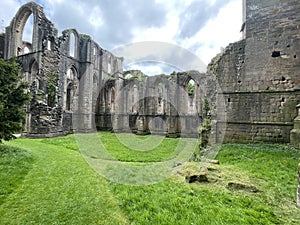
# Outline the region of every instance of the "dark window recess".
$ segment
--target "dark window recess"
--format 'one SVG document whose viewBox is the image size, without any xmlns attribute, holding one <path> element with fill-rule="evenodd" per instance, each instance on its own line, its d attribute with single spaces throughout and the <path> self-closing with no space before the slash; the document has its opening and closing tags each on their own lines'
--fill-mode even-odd
<svg viewBox="0 0 300 225">
<path fill-rule="evenodd" d="M 281 99 L 281 102 L 285 102 L 286 101 L 284 97 Z"/>
<path fill-rule="evenodd" d="M 281 55 L 280 51 L 273 51 L 272 53 L 272 57 L 280 57 Z"/>
<path fill-rule="evenodd" d="M 232 102 L 231 101 L 230 97 L 229 99 L 228 97 L 228 103 Z"/>
<path fill-rule="evenodd" d="M 243 82 L 240 80 L 238 80 L 238 83 L 241 84 Z"/>
<path fill-rule="evenodd" d="M 287 78 L 283 77 L 282 76 L 281 81 L 286 81 L 286 79 Z"/>
<path fill-rule="evenodd" d="M 294 58 L 297 58 L 296 54 L 295 56 L 294 54 Z"/>
</svg>

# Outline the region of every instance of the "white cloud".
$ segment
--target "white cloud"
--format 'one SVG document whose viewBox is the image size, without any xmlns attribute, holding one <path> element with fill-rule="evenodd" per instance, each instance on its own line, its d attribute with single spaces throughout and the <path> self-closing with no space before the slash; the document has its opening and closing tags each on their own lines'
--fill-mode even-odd
<svg viewBox="0 0 300 225">
<path fill-rule="evenodd" d="M 1 1 L 0 6 L 0 30 L 1 28 L 0 32 L 3 32 L 5 27 L 9 25 L 12 19 L 18 10 L 21 4 L 18 1 L 14 0 L 7 0 L 5 1 Z"/>
<path fill-rule="evenodd" d="M 207 65 L 213 57 L 220 52 L 221 48 L 224 48 L 230 43 L 240 40 L 241 36 L 240 30 L 242 23 L 242 5 L 240 0 L 234 0 L 221 9 L 216 17 L 208 21 L 204 28 L 202 29 L 195 35 L 193 37 L 182 40 L 181 45 L 189 49 L 200 44 L 202 46 L 196 47 L 193 50 Z"/>
<path fill-rule="evenodd" d="M 225 47 L 231 42 L 239 40 L 241 36 L 239 32 L 242 22 L 242 4 L 241 0 L 145 0 L 110 1 L 106 0 L 92 0 L 88 1 L 82 0 L 34 0 L 43 6 L 46 15 L 60 32 L 64 29 L 75 28 L 81 33 L 85 33 L 89 35 L 104 48 L 110 50 L 114 47 L 130 43 L 144 41 L 160 41 L 174 44 L 189 50 L 197 55 L 207 64 L 220 51 L 221 47 Z M 8 0 L 0 2 L 0 21 L 4 20 L 2 27 L 7 26 L 21 5 L 28 1 L 23 0 Z"/>
</svg>

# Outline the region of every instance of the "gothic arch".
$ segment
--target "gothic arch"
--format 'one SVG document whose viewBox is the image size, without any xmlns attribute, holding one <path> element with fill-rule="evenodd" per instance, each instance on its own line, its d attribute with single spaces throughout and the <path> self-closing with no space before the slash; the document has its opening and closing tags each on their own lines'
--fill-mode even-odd
<svg viewBox="0 0 300 225">
<path fill-rule="evenodd" d="M 77 70 L 74 66 L 70 66 L 66 73 L 65 81 L 65 85 L 64 98 L 65 99 L 64 104 L 64 109 L 67 111 L 72 111 L 75 109 L 76 109 L 77 100 L 76 92 L 78 85 L 79 81 L 78 80 L 78 74 Z"/>
<path fill-rule="evenodd" d="M 6 58 L 10 58 L 24 53 L 24 47 L 28 48 L 28 44 L 24 44 L 22 40 L 25 25 L 28 19 L 32 14 L 33 16 L 33 39 L 37 39 L 38 35 L 38 29 L 36 28 L 38 23 L 39 18 L 46 18 L 43 12 L 43 11 L 42 7 L 33 2 L 29 2 L 21 7 L 12 21 L 10 25 L 10 33 L 8 37 L 9 38 L 10 38 L 11 45 L 6 56 Z M 38 47 L 38 43 L 33 43 L 31 50 L 36 51 Z"/>
<path fill-rule="evenodd" d="M 28 75 L 26 79 L 27 82 L 32 83 L 36 81 L 37 79 L 37 77 L 39 73 L 39 65 L 37 61 L 33 58 L 32 58 L 29 64 L 29 71 Z M 36 85 L 38 85 L 37 83 Z"/>
<path fill-rule="evenodd" d="M 65 30 L 61 33 L 63 33 L 63 36 L 67 38 L 67 43 L 66 41 L 67 47 L 66 45 L 67 49 L 66 55 L 73 58 L 77 58 L 78 56 L 78 50 L 79 40 L 79 36 L 78 32 L 74 29 L 67 29 L 69 30 Z"/>
</svg>

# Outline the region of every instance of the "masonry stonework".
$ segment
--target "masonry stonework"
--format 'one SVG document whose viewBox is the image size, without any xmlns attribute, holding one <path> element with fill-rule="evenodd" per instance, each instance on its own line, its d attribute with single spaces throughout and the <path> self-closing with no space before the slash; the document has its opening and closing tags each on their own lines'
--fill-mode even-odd
<svg viewBox="0 0 300 225">
<path fill-rule="evenodd" d="M 226 123 L 226 129 L 218 131 L 225 133 L 224 142 L 290 142 L 290 132 L 293 127 L 293 122 L 296 115 L 296 106 L 300 101 L 300 16 L 299 12 L 300 8 L 300 1 L 288 1 L 270 0 L 266 1 L 250 0 L 244 2 L 244 23 L 243 25 L 244 39 L 236 43 L 230 45 L 220 54 L 213 59 L 208 69 L 208 73 L 216 76 L 223 92 L 226 105 L 227 121 L 217 121 L 220 123 Z"/>
<path fill-rule="evenodd" d="M 66 134 L 75 131 L 87 132 L 95 130 L 108 130 L 116 132 L 131 132 L 142 135 L 152 133 L 174 137 L 198 137 L 198 128 L 208 113 L 214 124 L 212 131 L 214 141 L 221 142 L 223 137 L 225 142 L 291 142 L 300 142 L 295 135 L 297 111 L 296 107 L 300 102 L 300 3 L 296 0 L 243 0 L 244 16 L 243 39 L 226 47 L 223 52 L 217 55 L 208 66 L 207 73 L 200 73 L 196 71 L 174 72 L 168 75 L 147 76 L 140 71 L 123 71 L 123 58 L 117 57 L 101 47 L 87 35 L 78 33 L 75 29 L 64 30 L 60 37 L 52 22 L 47 19 L 41 6 L 33 2 L 29 2 L 21 7 L 4 33 L 0 35 L 0 57 L 6 59 L 16 56 L 21 66 L 20 76 L 30 83 L 31 101 L 26 108 L 27 115 L 23 135 L 34 137 L 48 137 Z M 24 26 L 30 15 L 34 18 L 32 43 L 22 41 Z M 209 102 L 210 113 L 206 111 L 205 102 Z M 75 125 L 73 121 L 81 121 Z"/>
</svg>

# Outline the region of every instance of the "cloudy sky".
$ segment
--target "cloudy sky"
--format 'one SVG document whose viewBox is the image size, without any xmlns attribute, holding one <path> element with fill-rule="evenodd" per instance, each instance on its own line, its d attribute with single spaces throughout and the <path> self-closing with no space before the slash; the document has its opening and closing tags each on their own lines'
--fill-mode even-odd
<svg viewBox="0 0 300 225">
<path fill-rule="evenodd" d="M 87 0 L 36 0 L 34 1 L 43 6 L 46 16 L 53 22 L 60 33 L 65 29 L 72 28 L 76 28 L 78 32 L 88 34 L 103 48 L 108 50 L 112 50 L 117 47 L 131 43 L 147 41 L 157 41 L 164 42 L 178 46 L 187 50 L 194 54 L 202 60 L 204 64 L 208 64 L 212 58 L 230 43 L 240 40 L 241 36 L 240 30 L 242 23 L 242 0 Z M 28 2 L 24 0 L 6 0 L 0 2 L 0 19 L 1 31 L 7 26 L 21 5 Z M 153 65 L 148 68 L 149 72 L 159 73 L 163 69 Z"/>
</svg>

